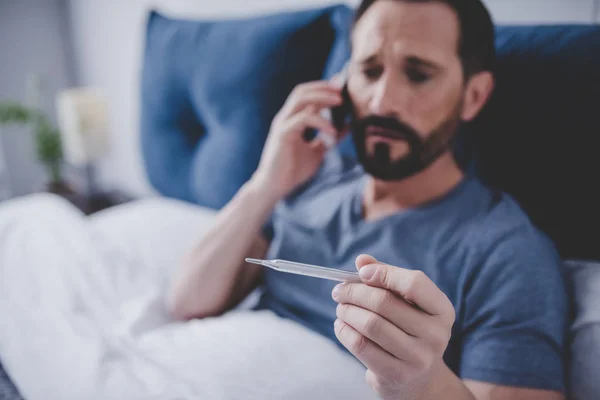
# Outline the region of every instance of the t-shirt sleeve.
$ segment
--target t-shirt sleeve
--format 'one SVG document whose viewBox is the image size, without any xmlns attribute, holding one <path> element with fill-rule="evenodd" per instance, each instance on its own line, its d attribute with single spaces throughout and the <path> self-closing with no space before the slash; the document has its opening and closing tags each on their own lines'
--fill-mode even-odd
<svg viewBox="0 0 600 400">
<path fill-rule="evenodd" d="M 482 261 L 471 279 L 472 284 L 465 294 L 465 316 L 460 371 L 461 378 L 501 385 L 565 392 L 565 337 L 567 332 L 568 310 L 566 287 L 562 262 L 550 242 L 531 227 L 515 229 L 496 241 L 486 250 L 482 249 Z"/>
<path fill-rule="evenodd" d="M 310 195 L 310 190 L 319 190 L 319 184 L 330 178 L 338 175 L 346 169 L 351 167 L 351 161 L 343 157 L 336 151 L 329 151 L 322 164 L 314 176 L 305 183 L 294 190 L 279 204 L 275 208 L 267 220 L 263 225 L 261 232 L 268 242 L 272 241 L 276 232 L 276 223 L 278 219 L 279 209 L 282 204 L 288 204 L 301 199 L 303 195 Z"/>
</svg>

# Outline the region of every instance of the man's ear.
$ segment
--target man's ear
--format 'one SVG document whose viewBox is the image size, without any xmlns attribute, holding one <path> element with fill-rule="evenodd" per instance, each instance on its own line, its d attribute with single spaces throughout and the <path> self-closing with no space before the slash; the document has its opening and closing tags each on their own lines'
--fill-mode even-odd
<svg viewBox="0 0 600 400">
<path fill-rule="evenodd" d="M 495 84 L 494 76 L 491 72 L 483 71 L 472 76 L 467 83 L 461 116 L 464 121 L 470 121 L 475 118 L 489 99 L 493 91 Z"/>
</svg>

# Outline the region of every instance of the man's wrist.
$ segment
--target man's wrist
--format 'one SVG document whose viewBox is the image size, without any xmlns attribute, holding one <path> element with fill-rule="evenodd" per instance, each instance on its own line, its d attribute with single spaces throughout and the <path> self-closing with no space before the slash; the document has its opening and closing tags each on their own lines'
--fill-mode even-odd
<svg viewBox="0 0 600 400">
<path fill-rule="evenodd" d="M 434 373 L 422 395 L 418 398 L 424 400 L 432 400 L 441 399 L 450 400 L 475 400 L 474 396 L 464 384 L 461 379 L 452 372 L 443 361 L 442 361 Z"/>
<path fill-rule="evenodd" d="M 256 196 L 261 199 L 262 203 L 268 206 L 273 207 L 284 197 L 277 192 L 272 186 L 267 178 L 255 174 L 243 187 L 243 191 L 244 190 L 253 196 Z"/>
<path fill-rule="evenodd" d="M 266 209 L 271 210 L 282 198 L 269 184 L 268 180 L 264 179 L 261 177 L 254 175 L 249 181 L 244 184 L 241 190 L 242 193 L 256 200 L 258 205 L 259 204 Z"/>
</svg>

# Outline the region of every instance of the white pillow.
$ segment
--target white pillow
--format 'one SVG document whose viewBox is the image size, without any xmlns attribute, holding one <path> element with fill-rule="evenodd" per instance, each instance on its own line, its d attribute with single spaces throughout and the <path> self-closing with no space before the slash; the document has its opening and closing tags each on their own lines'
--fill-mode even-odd
<svg viewBox="0 0 600 400">
<path fill-rule="evenodd" d="M 328 339 L 290 320 L 279 318 L 269 311 L 242 311 L 256 301 L 256 291 L 241 306 L 221 317 L 163 325 L 153 323 L 161 307 L 143 299 L 130 310 L 133 320 L 124 321 L 133 335 L 139 335 L 136 350 L 181 381 L 189 381 L 189 388 L 208 399 L 287 399 L 291 400 L 318 399 L 377 399 L 376 393 L 365 382 L 365 369 L 359 362 Z M 171 273 L 178 265 L 172 260 L 178 260 L 197 242 L 214 221 L 215 211 L 174 200 L 158 198 L 138 201 L 106 210 L 90 217 L 90 222 L 102 235 L 120 243 L 119 248 L 130 248 L 133 257 L 143 257 L 143 265 L 151 270 Z"/>
<path fill-rule="evenodd" d="M 214 221 L 216 211 L 181 201 L 162 197 L 139 200 L 104 210 L 89 217 L 90 225 L 105 237 L 118 242 L 120 248 L 128 249 L 135 257 L 140 258 L 140 262 L 151 270 L 162 270 L 166 277 L 172 276 L 175 270 L 181 265 L 181 261 L 188 251 L 195 246 Z"/>
<path fill-rule="evenodd" d="M 579 400 L 600 399 L 600 262 L 570 260 L 565 263 L 570 277 L 572 301 L 575 308 L 575 317 L 571 326 L 570 337 L 569 383 L 571 400 Z"/>
</svg>

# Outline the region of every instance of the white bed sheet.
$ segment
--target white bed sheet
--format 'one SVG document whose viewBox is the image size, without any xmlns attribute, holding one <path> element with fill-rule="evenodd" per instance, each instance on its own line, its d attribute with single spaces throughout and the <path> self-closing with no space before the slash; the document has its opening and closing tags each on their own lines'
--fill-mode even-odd
<svg viewBox="0 0 600 400">
<path fill-rule="evenodd" d="M 36 195 L 4 203 L 0 208 L 0 351 L 4 367 L 26 399 L 212 399 L 366 399 L 377 398 L 364 381 L 364 367 L 330 341 L 290 321 L 280 319 L 268 311 L 254 312 L 241 308 L 222 317 L 176 323 L 170 319 L 163 306 L 165 289 L 183 254 L 199 239 L 215 216 L 211 211 L 172 200 L 149 199 L 111 209 L 88 219 L 60 198 L 49 195 Z"/>
</svg>

